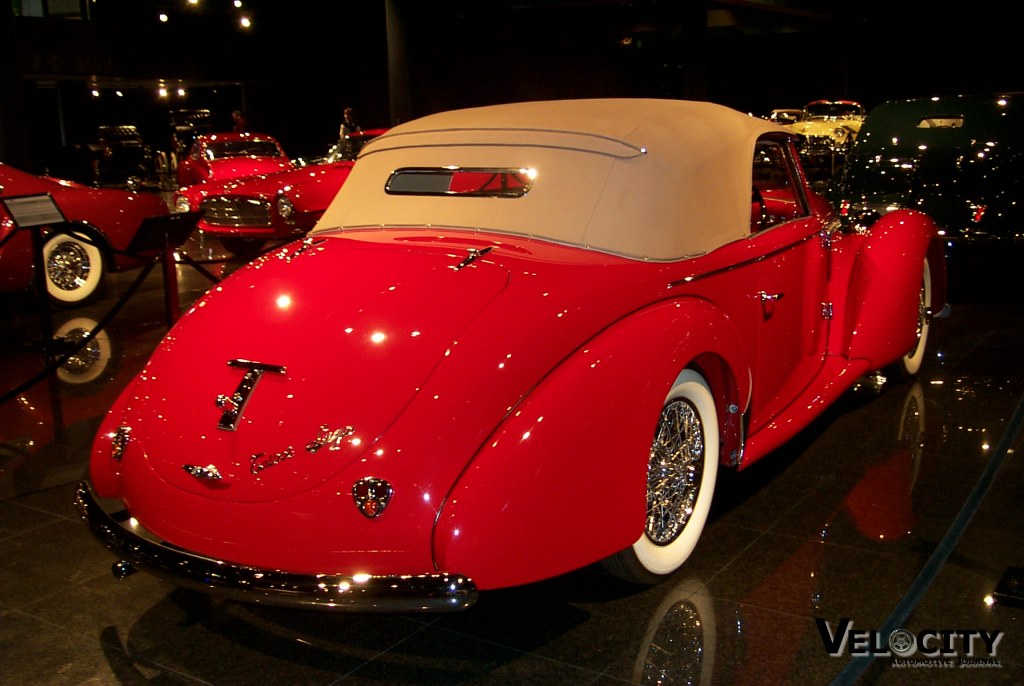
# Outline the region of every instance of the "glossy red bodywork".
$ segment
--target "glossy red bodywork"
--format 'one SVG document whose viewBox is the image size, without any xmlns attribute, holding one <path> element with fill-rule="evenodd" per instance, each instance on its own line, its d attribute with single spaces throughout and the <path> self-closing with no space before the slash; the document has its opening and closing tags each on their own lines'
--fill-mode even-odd
<svg viewBox="0 0 1024 686">
<path fill-rule="evenodd" d="M 812 192 L 801 170 L 792 133 L 706 102 L 612 100 L 520 103 L 435 115 L 403 125 L 369 144 L 312 234 L 252 260 L 203 297 L 180 319 L 102 423 L 91 460 L 92 492 L 120 500 L 128 514 L 98 523 L 103 535 L 131 517 L 173 555 L 175 569 L 209 560 L 275 580 L 278 573 L 318 580 L 376 578 L 397 590 L 411 577 L 456 576 L 482 590 L 527 583 L 579 568 L 629 548 L 644 536 L 651 447 L 669 389 L 700 381 L 700 415 L 718 433 L 693 449 L 743 470 L 801 431 L 863 375 L 903 360 L 926 322 L 926 261 L 937 285 L 945 265 L 932 254 L 937 228 L 925 215 L 901 209 L 866 227 L 844 228 L 828 204 Z M 140 536 L 122 526 L 117 535 L 134 546 Z M 930 308 L 942 309 L 941 291 L 933 288 Z M 371 489 L 378 508 L 361 509 Z"/>
<path fill-rule="evenodd" d="M 294 237 L 305 234 L 313 227 L 348 176 L 354 162 L 343 160 L 335 162 L 314 165 L 223 182 L 210 182 L 181 189 L 177 196 L 186 198 L 191 210 L 198 210 L 206 198 L 221 198 L 251 203 L 264 209 L 266 220 L 255 222 L 224 221 L 207 215 L 196 224 L 200 231 L 212 236 L 263 240 Z M 295 211 L 286 218 L 278 211 L 277 200 L 279 196 L 288 197 Z"/>
<path fill-rule="evenodd" d="M 259 211 L 242 219 L 218 216 L 216 212 L 209 213 L 200 219 L 196 227 L 205 234 L 226 238 L 265 240 L 288 238 L 303 235 L 313 228 L 348 177 L 359 149 L 367 142 L 384 133 L 388 129 L 371 129 L 354 134 L 347 149 L 336 148 L 321 162 L 267 174 L 221 182 L 210 182 L 179 189 L 175 199 L 184 198 L 190 210 L 200 210 L 205 199 L 215 199 L 235 207 L 245 203 L 252 207 L 259 207 Z M 277 201 L 282 197 L 287 198 L 292 211 L 286 216 L 282 215 Z"/>
<path fill-rule="evenodd" d="M 179 160 L 176 174 L 179 187 L 214 181 L 223 181 L 290 169 L 294 166 L 274 137 L 258 133 L 219 133 L 198 136 L 184 158 Z M 245 145 L 252 144 L 252 148 L 246 152 Z"/>
<path fill-rule="evenodd" d="M 7 197 L 41 194 L 49 194 L 69 222 L 96 235 L 115 251 L 125 251 L 144 217 L 168 214 L 168 206 L 158 195 L 149 193 L 136 193 L 115 189 L 95 188 L 68 181 L 33 175 L 0 163 L 0 195 Z M 4 207 L 0 204 L 0 290 L 21 290 L 31 285 L 33 262 L 31 248 L 31 235 L 25 230 L 15 232 L 13 222 Z M 108 266 L 114 270 L 136 266 L 138 261 L 108 250 Z"/>
<path fill-rule="evenodd" d="M 723 460 L 749 466 L 810 422 L 862 373 L 894 362 L 913 344 L 913 286 L 905 299 L 891 289 L 923 260 L 935 227 L 921 214 L 899 211 L 863 235 L 833 232 L 830 246 L 820 238 L 827 216 L 808 217 L 693 259 L 651 264 L 534 240 L 461 231 L 396 230 L 317 235 L 261 257 L 195 305 L 173 330 L 106 419 L 94 449 L 91 474 L 100 495 L 117 497 L 158 536 L 203 555 L 256 566 L 305 572 L 416 574 L 457 568 L 484 589 L 533 581 L 586 565 L 633 543 L 643 527 L 644 464 L 659 407 L 679 368 L 700 368 L 722 401 Z M 285 373 L 262 375 L 237 432 L 218 431 L 217 396 L 235 390 L 242 374 L 225 361 L 240 358 L 285 366 Z M 351 484 L 367 475 L 389 480 L 396 488 L 392 504 L 381 519 L 365 519 L 352 504 Z M 190 460 L 215 462 L 226 477 L 219 482 L 198 482 L 181 469 Z M 121 462 L 111 461 L 108 438 L 120 424 L 138 427 Z M 355 430 L 331 451 L 302 449 L 325 431 L 349 426 Z M 469 248 L 494 247 L 469 269 L 452 269 Z M 737 416 L 726 413 L 731 404 L 747 417 L 745 450 Z M 761 292 L 792 295 L 765 308 Z M 833 302 L 832 320 L 821 318 L 821 302 Z"/>
</svg>

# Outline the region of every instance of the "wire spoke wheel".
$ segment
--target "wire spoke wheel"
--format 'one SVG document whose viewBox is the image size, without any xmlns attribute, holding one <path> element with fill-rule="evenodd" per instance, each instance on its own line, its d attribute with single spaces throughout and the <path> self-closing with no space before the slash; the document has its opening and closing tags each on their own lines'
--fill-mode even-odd
<svg viewBox="0 0 1024 686">
<path fill-rule="evenodd" d="M 43 258 L 47 290 L 52 301 L 59 305 L 68 306 L 81 305 L 93 299 L 99 295 L 104 278 L 103 255 L 99 247 L 93 244 L 84 236 L 80 239 L 77 233 L 69 234 L 62 233 L 51 236 L 43 247 Z"/>
<path fill-rule="evenodd" d="M 87 281 L 91 267 L 91 262 L 85 248 L 80 244 L 70 241 L 63 241 L 50 252 L 47 261 L 47 271 L 52 283 L 60 289 L 70 291 L 82 287 Z"/>
<path fill-rule="evenodd" d="M 647 517 L 645 531 L 649 539 L 657 545 L 666 545 L 675 540 L 689 521 L 700 491 L 704 453 L 704 431 L 699 415 L 693 404 L 686 400 L 675 400 L 664 408 L 651 449 L 647 485 Z"/>
</svg>

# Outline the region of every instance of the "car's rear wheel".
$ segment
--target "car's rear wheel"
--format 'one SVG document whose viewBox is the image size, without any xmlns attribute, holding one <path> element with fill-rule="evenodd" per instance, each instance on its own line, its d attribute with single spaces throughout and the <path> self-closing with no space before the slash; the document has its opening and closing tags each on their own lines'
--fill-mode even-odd
<svg viewBox="0 0 1024 686">
<path fill-rule="evenodd" d="M 674 572 L 690 557 L 700 537 L 708 517 L 717 474 L 719 450 L 719 433 L 715 402 L 707 382 L 694 370 L 685 370 L 678 378 L 666 398 L 652 442 L 647 469 L 647 514 L 643 534 L 632 546 L 604 560 L 604 566 L 613 574 L 632 583 L 654 584 Z"/>
<path fill-rule="evenodd" d="M 902 379 L 908 379 L 914 377 L 919 372 L 925 357 L 927 340 L 931 322 L 932 288 L 931 276 L 928 261 L 924 260 L 922 282 L 919 294 L 917 316 L 917 327 L 916 340 L 913 348 L 892 366 L 888 371 L 892 374 Z"/>
<path fill-rule="evenodd" d="M 51 299 L 55 304 L 68 307 L 86 304 L 99 296 L 105 277 L 105 266 L 101 249 L 90 241 L 90 237 L 78 233 L 70 234 L 59 233 L 50 237 L 43 246 L 43 259 L 47 291 Z"/>
</svg>

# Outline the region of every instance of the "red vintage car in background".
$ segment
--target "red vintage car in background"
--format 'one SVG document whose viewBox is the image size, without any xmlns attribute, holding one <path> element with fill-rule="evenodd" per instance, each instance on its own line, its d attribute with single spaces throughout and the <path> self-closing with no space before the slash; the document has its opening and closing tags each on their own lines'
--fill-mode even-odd
<svg viewBox="0 0 1024 686">
<path fill-rule="evenodd" d="M 176 173 L 179 187 L 212 181 L 221 181 L 289 169 L 294 166 L 275 137 L 259 133 L 218 133 L 197 136 L 185 157 L 179 160 Z"/>
<path fill-rule="evenodd" d="M 254 602 L 342 610 L 454 610 L 471 606 L 480 591 L 533 582 L 598 562 L 625 580 L 646 583 L 664 579 L 689 559 L 707 520 L 719 468 L 746 469 L 804 429 L 863 375 L 883 368 L 912 374 L 922 363 L 932 312 L 944 306 L 944 264 L 929 217 L 901 209 L 866 225 L 843 227 L 828 204 L 808 188 L 790 130 L 721 106 L 692 101 L 611 99 L 517 103 L 437 114 L 400 125 L 367 145 L 334 201 L 309 236 L 258 257 L 204 296 L 178 323 L 104 419 L 93 447 L 89 480 L 79 487 L 78 508 L 96 536 L 122 560 L 118 570 L 144 569 L 187 587 Z"/>
<path fill-rule="evenodd" d="M 8 198 L 20 196 L 50 195 L 75 233 L 67 234 L 44 230 L 47 236 L 42 250 L 47 290 L 53 303 L 66 306 L 82 305 L 99 295 L 107 273 L 140 265 L 138 261 L 117 252 L 126 250 L 144 218 L 168 214 L 168 207 L 162 198 L 152 193 L 138 193 L 114 189 L 99 189 L 64 180 L 32 175 L 0 162 L 0 196 Z M 31 236 L 28 230 L 16 231 L 14 222 L 4 207 L 0 204 L 0 291 L 14 291 L 29 288 L 33 281 L 33 261 Z"/>
<path fill-rule="evenodd" d="M 178 212 L 201 210 L 203 214 L 197 226 L 201 233 L 219 238 L 226 249 L 238 255 L 253 255 L 269 240 L 294 238 L 303 235 L 313 228 L 348 176 L 356 156 L 366 142 L 384 133 L 388 129 L 370 129 L 352 134 L 331 148 L 327 156 L 315 163 L 272 173 L 221 182 L 209 182 L 179 189 L 174 198 L 174 210 Z"/>
</svg>

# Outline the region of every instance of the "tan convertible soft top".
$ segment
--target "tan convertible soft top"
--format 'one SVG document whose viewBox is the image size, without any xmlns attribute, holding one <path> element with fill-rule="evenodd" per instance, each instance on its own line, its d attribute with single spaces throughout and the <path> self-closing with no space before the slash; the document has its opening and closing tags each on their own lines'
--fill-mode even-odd
<svg viewBox="0 0 1024 686">
<path fill-rule="evenodd" d="M 427 116 L 395 127 L 366 145 L 345 184 L 314 230 L 417 226 L 457 227 L 529 235 L 642 259 L 668 260 L 704 253 L 747 234 L 750 226 L 753 151 L 757 138 L 764 133 L 786 133 L 785 129 L 763 120 L 708 102 L 647 99 L 596 99 L 527 102 L 459 110 Z M 536 175 L 531 189 L 520 197 L 471 197 L 463 195 L 390 194 L 385 190 L 394 171 L 410 169 L 531 169 Z"/>
</svg>

